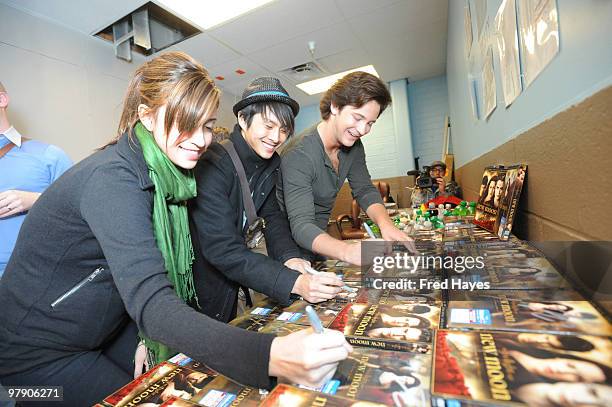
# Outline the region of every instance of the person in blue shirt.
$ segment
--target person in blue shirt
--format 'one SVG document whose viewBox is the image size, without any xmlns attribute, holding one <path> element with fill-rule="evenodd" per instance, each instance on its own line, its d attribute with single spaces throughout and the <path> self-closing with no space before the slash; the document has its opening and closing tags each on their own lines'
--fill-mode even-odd
<svg viewBox="0 0 612 407">
<path fill-rule="evenodd" d="M 0 279 L 15 245 L 20 228 L 28 211 L 44 190 L 72 165 L 71 159 L 58 147 L 37 141 L 24 138 L 9 122 L 7 111 L 10 99 L 5 87 L 0 82 L 0 237 Z"/>
</svg>

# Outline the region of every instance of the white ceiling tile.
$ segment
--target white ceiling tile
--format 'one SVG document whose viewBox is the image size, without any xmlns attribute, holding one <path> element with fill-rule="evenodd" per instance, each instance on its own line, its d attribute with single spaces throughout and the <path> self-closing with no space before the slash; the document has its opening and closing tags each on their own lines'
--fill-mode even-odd
<svg viewBox="0 0 612 407">
<path fill-rule="evenodd" d="M 278 72 L 284 69 L 288 68 L 311 61 L 311 56 L 308 47 L 308 41 L 315 41 L 315 56 L 320 62 L 326 57 L 335 55 L 351 49 L 361 48 L 359 40 L 355 38 L 348 24 L 344 23 L 340 23 L 332 26 L 308 33 L 267 48 L 260 50 L 248 55 L 248 57 L 261 65 L 274 72 Z"/>
<path fill-rule="evenodd" d="M 335 73 L 344 71 L 355 68 L 372 64 L 378 70 L 379 63 L 374 63 L 375 61 L 364 51 L 362 47 L 356 49 L 352 49 L 321 59 L 321 63 L 330 71 Z"/>
<path fill-rule="evenodd" d="M 405 0 L 378 0 L 374 1 L 370 0 L 335 0 L 338 6 L 345 18 L 349 18 L 370 13 L 374 10 L 386 7 L 400 1 L 407 1 Z"/>
<path fill-rule="evenodd" d="M 229 93 L 230 92 L 237 96 L 235 96 L 235 101 L 240 100 L 245 88 L 247 87 L 249 83 L 251 83 L 252 79 L 248 79 L 248 80 L 243 81 L 232 84 L 227 88 Z"/>
<path fill-rule="evenodd" d="M 321 61 L 330 72 L 340 72 L 360 66 L 368 65 L 370 60 L 363 51 L 350 50 L 325 58 L 321 59 Z M 297 83 L 288 79 L 284 76 L 281 78 L 288 88 L 288 90 L 295 99 L 302 105 L 309 105 L 314 103 L 318 103 L 322 94 L 310 95 L 307 94 L 302 90 L 296 87 Z"/>
<path fill-rule="evenodd" d="M 442 30 L 442 26 L 445 27 L 446 23 L 439 22 L 431 25 L 420 31 L 418 36 L 412 35 L 405 39 L 400 39 L 396 41 L 388 41 L 384 47 L 373 48 L 368 52 L 374 61 L 394 61 L 391 63 L 382 63 L 377 69 L 382 78 L 386 81 L 390 81 L 402 78 L 414 79 L 414 77 L 433 76 L 439 74 L 439 69 L 434 72 L 428 72 L 429 67 L 438 66 L 445 66 L 446 62 L 446 33 Z"/>
<path fill-rule="evenodd" d="M 238 59 L 241 55 L 208 36 L 205 32 L 192 37 L 169 48 L 166 50 L 180 50 L 189 54 L 204 65 L 205 67 L 209 68 L 221 65 L 233 60 Z"/>
<path fill-rule="evenodd" d="M 386 8 L 377 10 L 369 14 L 367 20 L 361 17 L 348 19 L 349 23 L 357 35 L 368 49 L 381 48 L 387 45 L 380 40 L 393 41 L 400 41 L 419 33 L 423 29 L 434 23 L 441 21 L 447 22 L 447 5 L 445 1 L 439 0 L 431 0 L 429 1 L 418 1 L 415 6 L 412 1 L 403 1 Z"/>
<path fill-rule="evenodd" d="M 260 76 L 268 73 L 265 69 L 245 57 L 240 57 L 219 65 L 212 66 L 209 70 L 215 74 L 223 76 L 228 80 L 244 80 L 244 77 L 249 76 Z M 244 74 L 239 74 L 234 71 L 240 69 L 246 72 Z"/>
<path fill-rule="evenodd" d="M 367 24 L 364 24 L 364 18 L 354 18 L 348 20 L 353 30 L 360 39 L 380 75 L 385 81 L 390 81 L 413 75 L 426 75 L 425 67 L 438 66 L 446 63 L 447 11 L 447 2 L 440 0 L 433 0 L 425 2 L 402 1 L 386 8 L 376 10 L 368 15 Z"/>
<path fill-rule="evenodd" d="M 228 23 L 207 31 L 216 39 L 245 55 L 280 43 L 287 40 L 318 29 L 323 28 L 342 21 L 343 17 L 333 1 L 327 0 L 278 0 Z"/>
<path fill-rule="evenodd" d="M 234 93 L 241 93 L 244 85 L 257 76 L 273 75 L 283 69 L 307 62 L 310 58 L 307 47 L 308 40 L 316 41 L 316 58 L 333 73 L 373 63 L 383 80 L 389 81 L 405 77 L 410 79 L 430 77 L 445 72 L 448 0 L 277 0 L 271 3 L 197 36 L 191 38 L 170 48 L 185 51 L 204 64 L 214 76 L 222 74 L 226 79 L 218 84 Z M 88 34 L 109 24 L 147 1 L 143 0 L 108 1 L 104 0 L 0 0 L 0 2 L 39 17 Z M 108 61 L 98 61 L 83 54 L 87 64 L 100 64 L 100 69 L 122 79 L 130 70 L 115 61 L 110 52 Z M 320 95 L 309 96 L 298 90 L 290 80 L 283 78 L 285 85 L 301 104 L 317 103 Z M 247 73 L 243 76 L 233 73 L 239 67 Z"/>
<path fill-rule="evenodd" d="M 244 56 L 239 58 L 217 66 L 209 68 L 209 71 L 213 77 L 219 76 L 223 76 L 224 80 L 217 80 L 218 84 L 235 94 L 241 94 L 244 87 L 248 83 L 257 77 L 264 76 L 274 76 L 271 72 L 261 67 Z M 237 74 L 235 71 L 240 68 L 246 72 L 243 74 Z M 239 92 L 235 91 L 239 88 Z"/>
</svg>

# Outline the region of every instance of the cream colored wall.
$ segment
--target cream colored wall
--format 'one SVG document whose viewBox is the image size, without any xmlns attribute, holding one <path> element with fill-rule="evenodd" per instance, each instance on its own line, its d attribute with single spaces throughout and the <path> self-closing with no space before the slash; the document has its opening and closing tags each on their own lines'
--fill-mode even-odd
<svg viewBox="0 0 612 407">
<path fill-rule="evenodd" d="M 44 19 L 27 14 L 19 10 L 0 4 L 0 80 L 6 87 L 10 95 L 9 117 L 14 126 L 25 136 L 54 144 L 62 148 L 76 162 L 89 155 L 96 148 L 104 144 L 115 134 L 120 114 L 122 99 L 132 73 L 146 58 L 136 54 L 131 63 L 115 58 L 112 46 L 108 43 Z M 231 108 L 235 96 L 227 94 L 222 103 L 218 124 L 231 127 L 234 122 Z"/>
<path fill-rule="evenodd" d="M 66 151 L 73 160 L 77 161 L 85 157 L 113 136 L 118 122 L 121 101 L 130 76 L 144 57 L 136 56 L 132 64 L 115 58 L 111 45 L 100 40 L 0 4 L 0 78 L 10 94 L 9 117 L 16 128 L 25 136 L 57 145 Z"/>
</svg>

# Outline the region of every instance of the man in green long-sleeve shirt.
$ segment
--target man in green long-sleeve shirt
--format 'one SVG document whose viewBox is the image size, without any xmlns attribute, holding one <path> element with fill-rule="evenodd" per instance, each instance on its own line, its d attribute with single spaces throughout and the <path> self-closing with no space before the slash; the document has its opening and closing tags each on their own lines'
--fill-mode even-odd
<svg viewBox="0 0 612 407">
<path fill-rule="evenodd" d="M 372 126 L 391 101 L 390 95 L 384 83 L 373 75 L 363 72 L 354 72 L 337 81 L 324 95 L 320 104 L 322 121 L 304 132 L 288 144 L 282 153 L 281 174 L 277 187 L 277 195 L 282 209 L 287 213 L 294 239 L 305 250 L 358 265 L 361 265 L 361 244 L 344 242 L 331 237 L 325 231 L 337 195 L 345 180 L 349 181 L 353 196 L 371 219 L 379 226 L 383 239 L 393 241 L 410 241 L 409 237 L 397 229 L 388 216 L 377 188 L 373 185 L 366 164 L 364 147 L 359 139 L 369 133 Z"/>
</svg>

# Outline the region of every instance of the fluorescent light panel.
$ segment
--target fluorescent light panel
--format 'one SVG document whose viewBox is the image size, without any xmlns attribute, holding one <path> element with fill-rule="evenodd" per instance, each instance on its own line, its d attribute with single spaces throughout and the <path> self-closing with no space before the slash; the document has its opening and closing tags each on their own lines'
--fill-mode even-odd
<svg viewBox="0 0 612 407">
<path fill-rule="evenodd" d="M 301 83 L 296 86 L 303 91 L 310 95 L 318 94 L 327 90 L 338 80 L 350 73 L 358 71 L 363 71 L 379 77 L 373 65 L 370 65 L 356 68 L 339 73 L 335 74 L 329 76 L 306 82 Z"/>
<path fill-rule="evenodd" d="M 244 14 L 274 0 L 176 0 L 155 0 L 161 5 L 172 12 L 179 15 L 197 25 L 205 30 Z"/>
</svg>

